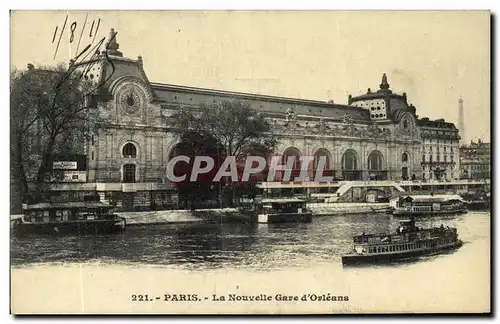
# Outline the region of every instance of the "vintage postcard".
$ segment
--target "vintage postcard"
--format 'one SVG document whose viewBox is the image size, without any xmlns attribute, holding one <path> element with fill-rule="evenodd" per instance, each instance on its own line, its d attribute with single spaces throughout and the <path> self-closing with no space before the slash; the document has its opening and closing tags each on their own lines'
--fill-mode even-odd
<svg viewBox="0 0 500 324">
<path fill-rule="evenodd" d="M 318 314 L 491 313 L 491 264 L 490 11 L 70 11 L 15 11 L 11 11 L 10 78 L 10 232 L 11 314 Z"/>
</svg>

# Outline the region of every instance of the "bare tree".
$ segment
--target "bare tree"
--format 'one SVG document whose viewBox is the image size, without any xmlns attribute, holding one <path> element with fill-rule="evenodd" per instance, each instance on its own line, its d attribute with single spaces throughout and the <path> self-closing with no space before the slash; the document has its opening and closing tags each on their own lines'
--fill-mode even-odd
<svg viewBox="0 0 500 324">
<path fill-rule="evenodd" d="M 83 78 L 81 73 L 77 73 L 76 69 L 70 66 L 68 70 L 65 66 L 35 68 L 29 64 L 27 70 L 12 70 L 10 77 L 10 140 L 11 178 L 17 183 L 23 201 L 32 202 L 39 200 L 45 184 L 55 176 L 52 170 L 53 157 L 55 153 L 64 153 L 73 151 L 76 143 L 83 144 L 87 135 L 102 122 L 98 117 L 98 112 L 92 100 L 98 89 L 93 83 Z M 30 184 L 34 184 L 34 190 L 30 190 Z"/>
<path fill-rule="evenodd" d="M 247 156 L 256 154 L 265 156 L 273 152 L 277 142 L 272 134 L 270 125 L 267 120 L 253 109 L 248 104 L 237 101 L 223 101 L 211 104 L 201 104 L 199 109 L 188 110 L 182 109 L 170 118 L 174 131 L 178 132 L 182 141 L 193 147 L 215 148 L 221 160 L 228 156 L 234 156 L 239 165 L 245 162 Z M 230 205 L 233 201 L 233 188 L 242 186 L 229 181 L 225 181 L 225 186 Z"/>
</svg>

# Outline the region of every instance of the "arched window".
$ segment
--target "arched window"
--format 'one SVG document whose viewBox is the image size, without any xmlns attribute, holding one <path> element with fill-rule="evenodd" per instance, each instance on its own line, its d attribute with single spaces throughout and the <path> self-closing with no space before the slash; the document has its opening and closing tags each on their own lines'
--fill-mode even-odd
<svg viewBox="0 0 500 324">
<path fill-rule="evenodd" d="M 125 157 L 131 157 L 135 158 L 137 154 L 137 151 L 135 145 L 131 143 L 127 143 L 123 148 L 122 151 L 122 155 Z"/>
<path fill-rule="evenodd" d="M 343 154 L 342 159 L 342 169 L 345 170 L 356 170 L 358 169 L 357 160 L 357 155 L 355 151 L 353 150 L 348 150 Z"/>
<path fill-rule="evenodd" d="M 409 121 L 405 120 L 404 119 L 403 124 L 404 129 L 407 129 L 408 127 L 408 122 Z"/>
<path fill-rule="evenodd" d="M 409 158 L 409 154 L 406 152 L 403 153 L 401 158 L 403 163 L 404 163 L 408 162 Z"/>
<path fill-rule="evenodd" d="M 325 170 L 330 170 L 331 161 L 330 157 L 330 153 L 326 150 L 324 149 L 320 149 L 315 153 L 314 158 L 314 169 L 318 169 L 318 166 L 321 158 L 325 160 L 324 169 Z"/>
<path fill-rule="evenodd" d="M 123 182 L 126 183 L 134 183 L 136 182 L 136 178 L 135 176 L 136 172 L 136 168 L 135 164 L 125 164 L 123 167 Z"/>
<path fill-rule="evenodd" d="M 378 170 L 382 170 L 383 168 L 383 157 L 380 151 L 372 151 L 368 157 L 368 169 L 371 170 L 377 171 Z"/>
<path fill-rule="evenodd" d="M 290 158 L 295 157 L 293 165 L 293 169 L 296 170 L 300 170 L 300 155 L 301 155 L 299 150 L 295 148 L 291 147 L 291 148 L 286 149 L 283 155 L 282 160 L 282 164 L 285 165 L 287 164 L 288 158 Z"/>
</svg>

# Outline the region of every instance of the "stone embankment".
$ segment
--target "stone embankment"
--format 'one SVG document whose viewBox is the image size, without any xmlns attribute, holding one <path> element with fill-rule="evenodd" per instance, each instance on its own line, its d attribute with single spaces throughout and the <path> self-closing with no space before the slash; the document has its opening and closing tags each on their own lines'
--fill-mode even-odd
<svg viewBox="0 0 500 324">
<path fill-rule="evenodd" d="M 241 222 L 250 222 L 250 216 L 240 211 L 236 208 L 223 208 L 221 209 L 174 210 L 151 211 L 131 212 L 117 212 L 116 214 L 125 218 L 128 226 L 154 224 L 172 224 L 195 223 L 218 223 Z M 361 214 L 384 213 L 390 205 L 387 203 L 310 203 L 306 206 L 312 211 L 314 216 L 330 216 L 352 214 Z M 21 217 L 21 215 L 11 215 L 11 220 Z"/>
<path fill-rule="evenodd" d="M 187 210 L 172 210 L 154 211 L 132 212 L 120 212 L 116 214 L 126 219 L 127 226 L 153 224 L 171 224 L 194 223 L 224 223 L 236 221 L 246 221 L 245 217 L 234 208 L 226 208 L 222 209 L 209 209 Z"/>
<path fill-rule="evenodd" d="M 335 215 L 356 214 L 364 214 L 381 213 L 385 213 L 389 207 L 389 203 L 310 203 L 306 206 L 313 212 L 313 215 L 320 216 L 330 215 L 335 216 Z"/>
</svg>

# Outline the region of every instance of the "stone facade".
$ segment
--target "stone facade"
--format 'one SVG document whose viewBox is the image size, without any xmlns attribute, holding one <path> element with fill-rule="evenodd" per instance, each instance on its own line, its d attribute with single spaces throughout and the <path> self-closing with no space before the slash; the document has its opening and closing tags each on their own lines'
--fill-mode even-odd
<svg viewBox="0 0 500 324">
<path fill-rule="evenodd" d="M 448 123 L 441 119 L 435 121 L 431 121 L 427 118 L 421 118 L 418 123 L 422 136 L 422 179 L 433 180 L 449 180 L 458 179 L 460 175 L 459 141 L 458 130 L 453 123 Z"/>
<path fill-rule="evenodd" d="M 142 58 L 134 59 L 125 58 L 118 50 L 117 39 L 112 37 L 107 54 L 102 53 L 96 60 L 78 64 L 82 69 L 92 63 L 91 78 L 103 84 L 98 108 L 109 123 L 107 127 L 98 131 L 86 147 L 88 162 L 88 182 L 109 184 L 106 188 L 113 191 L 135 191 L 132 187 L 113 185 L 123 183 L 140 183 L 144 190 L 171 190 L 166 179 L 166 166 L 179 140 L 177 134 L 169 128 L 169 116 L 181 109 L 195 109 L 202 103 L 210 103 L 231 100 L 245 102 L 268 119 L 279 139 L 276 155 L 326 155 L 328 173 L 338 179 L 357 180 L 383 179 L 402 180 L 429 178 L 427 174 L 427 167 L 422 157 L 427 148 L 427 140 L 431 138 L 442 139 L 442 133 L 430 134 L 428 125 L 419 120 L 414 106 L 408 104 L 406 94 L 400 95 L 391 92 L 385 73 L 378 90 L 355 97 L 349 96 L 347 105 L 336 104 L 327 102 L 223 91 L 149 82 L 144 70 Z M 451 144 L 456 153 L 452 160 L 458 164 L 458 133 L 452 123 L 432 125 L 449 132 Z M 446 178 L 458 177 L 458 166 L 446 173 Z M 308 168 L 315 170 L 314 161 Z"/>
</svg>

